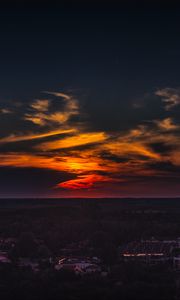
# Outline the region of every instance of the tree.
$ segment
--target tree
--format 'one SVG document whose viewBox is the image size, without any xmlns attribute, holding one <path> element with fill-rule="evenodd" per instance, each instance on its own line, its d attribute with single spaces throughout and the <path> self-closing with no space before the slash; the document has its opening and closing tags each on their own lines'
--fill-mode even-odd
<svg viewBox="0 0 180 300">
<path fill-rule="evenodd" d="M 51 253 L 48 247 L 44 245 L 41 245 L 38 249 L 38 256 L 43 259 L 48 258 L 51 256 Z"/>
<path fill-rule="evenodd" d="M 37 241 L 36 243 L 35 238 L 32 232 L 24 232 L 20 237 L 17 245 L 18 249 L 19 255 L 23 257 L 33 257 L 37 255 Z"/>
</svg>

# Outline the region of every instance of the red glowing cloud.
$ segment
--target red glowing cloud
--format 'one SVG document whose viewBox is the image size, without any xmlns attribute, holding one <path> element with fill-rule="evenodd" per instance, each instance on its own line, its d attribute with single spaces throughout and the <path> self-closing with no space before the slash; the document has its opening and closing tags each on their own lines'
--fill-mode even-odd
<svg viewBox="0 0 180 300">
<path fill-rule="evenodd" d="M 56 186 L 59 187 L 67 189 L 88 189 L 92 187 L 95 183 L 106 182 L 111 182 L 115 181 L 115 180 L 106 176 L 103 176 L 95 174 L 92 174 L 88 175 L 82 175 L 75 179 L 69 180 L 61 183 Z"/>
</svg>

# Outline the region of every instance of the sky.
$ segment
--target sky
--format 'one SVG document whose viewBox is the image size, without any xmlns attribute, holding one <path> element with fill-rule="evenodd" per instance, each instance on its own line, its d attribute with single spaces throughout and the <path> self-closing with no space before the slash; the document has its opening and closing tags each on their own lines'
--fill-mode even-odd
<svg viewBox="0 0 180 300">
<path fill-rule="evenodd" d="M 157 1 L 134 1 L 122 1 L 120 5 L 112 1 L 94 1 L 26 2 L 9 1 L 2 4 L 0 11 L 0 148 L 0 197 L 180 197 L 180 17 L 180 6 L 172 1 L 168 3 Z"/>
</svg>

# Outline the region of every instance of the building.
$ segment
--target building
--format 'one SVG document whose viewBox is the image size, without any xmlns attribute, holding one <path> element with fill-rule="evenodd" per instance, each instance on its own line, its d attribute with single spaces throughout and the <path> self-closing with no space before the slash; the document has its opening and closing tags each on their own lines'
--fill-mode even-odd
<svg viewBox="0 0 180 300">
<path fill-rule="evenodd" d="M 80 258 L 72 257 L 70 258 L 63 258 L 59 259 L 58 264 L 54 266 L 56 270 L 70 270 L 74 272 L 76 273 L 74 274 L 80 274 L 82 275 L 96 273 L 101 272 L 101 269 L 99 263 L 100 263 L 99 259 L 95 257 L 93 258 Z"/>
<path fill-rule="evenodd" d="M 167 240 L 161 241 L 153 239 L 149 240 L 144 240 L 131 242 L 123 246 L 119 247 L 119 257 L 124 260 L 139 260 L 148 263 L 155 263 L 166 262 L 172 260 L 173 254 L 172 255 L 173 250 L 179 247 L 179 245 L 178 241 L 174 240 L 171 241 Z"/>
<path fill-rule="evenodd" d="M 173 257 L 173 267 L 175 271 L 180 271 L 180 256 L 175 256 L 177 257 Z"/>
<path fill-rule="evenodd" d="M 28 258 L 20 258 L 18 264 L 19 267 L 22 268 L 27 267 L 33 269 L 31 270 L 35 272 L 39 271 L 39 264 L 37 260 Z"/>
<path fill-rule="evenodd" d="M 0 263 L 11 263 L 10 258 L 9 260 L 8 256 L 7 252 L 3 251 L 0 251 Z"/>
</svg>

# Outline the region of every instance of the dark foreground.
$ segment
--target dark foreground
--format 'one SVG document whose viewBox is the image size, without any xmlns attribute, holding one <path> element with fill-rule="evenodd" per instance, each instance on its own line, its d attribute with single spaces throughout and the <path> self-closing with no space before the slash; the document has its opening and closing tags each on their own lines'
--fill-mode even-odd
<svg viewBox="0 0 180 300">
<path fill-rule="evenodd" d="M 128 300 L 132 299 L 147 300 L 157 299 L 162 300 L 180 299 L 180 272 L 178 268 L 174 268 L 173 259 L 179 257 L 180 249 L 175 249 L 169 255 L 167 260 L 159 261 L 150 261 L 134 258 L 124 260 L 120 252 L 121 245 L 128 245 L 135 241 L 147 240 L 151 241 L 176 241 L 180 236 L 180 199 L 53 199 L 0 199 L 0 299 L 47 300 L 70 300 L 93 299 L 106 300 L 115 299 Z M 70 261 L 74 259 L 79 263 L 75 266 L 71 263 L 64 263 L 66 259 Z M 85 269 L 81 265 L 89 263 L 89 267 Z"/>
</svg>

